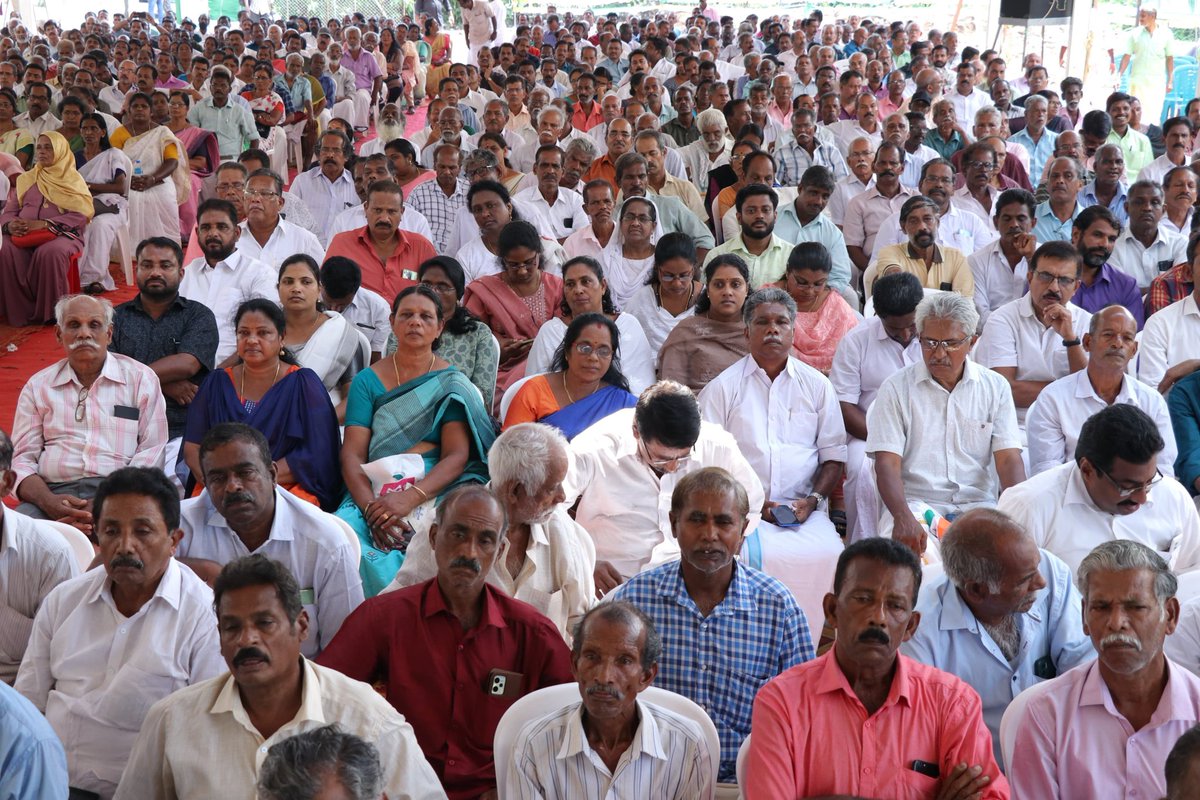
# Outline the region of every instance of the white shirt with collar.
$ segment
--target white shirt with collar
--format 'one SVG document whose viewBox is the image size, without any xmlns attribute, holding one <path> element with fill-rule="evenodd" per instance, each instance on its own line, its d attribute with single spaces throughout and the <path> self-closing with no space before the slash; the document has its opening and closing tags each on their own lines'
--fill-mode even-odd
<svg viewBox="0 0 1200 800">
<path fill-rule="evenodd" d="M 187 299 L 197 301 L 212 310 L 216 318 L 220 340 L 215 359 L 217 365 L 237 350 L 233 315 L 240 303 L 253 298 L 264 298 L 278 303 L 277 272 L 262 262 L 235 250 L 230 256 L 214 266 L 209 266 L 205 257 L 200 257 L 188 264 L 179 288 L 179 294 Z"/>
<path fill-rule="evenodd" d="M 991 242 L 999 239 L 995 229 L 983 223 L 977 216 L 951 204 L 945 214 L 941 215 L 935 240 L 939 246 L 955 248 L 968 258 Z M 908 236 L 902 230 L 898 211 L 882 223 L 875 238 L 870 258 L 874 261 L 882 247 L 908 241 Z"/>
<path fill-rule="evenodd" d="M 1143 329 L 1139 348 L 1137 374 L 1139 379 L 1152 387 L 1158 387 L 1168 369 L 1184 361 L 1200 357 L 1200 310 L 1197 306 L 1195 295 L 1192 294 L 1167 306 L 1149 317 Z"/>
<path fill-rule="evenodd" d="M 1031 296 L 1027 294 L 1006 304 L 990 314 L 973 356 L 980 364 L 991 369 L 1016 367 L 1016 380 L 1053 381 L 1070 374 L 1067 349 L 1063 343 L 1063 338 L 1052 327 L 1044 325 L 1035 315 Z M 1065 305 L 1071 314 L 1073 337 L 1080 340 L 1088 330 L 1092 314 L 1070 302 Z M 1018 415 L 1023 425 L 1026 414 L 1026 409 L 1018 409 Z"/>
<path fill-rule="evenodd" d="M 13 118 L 13 124 L 18 128 L 26 128 L 35 139 L 42 134 L 50 131 L 54 131 L 61 127 L 61 120 L 48 111 L 35 120 L 30 116 L 29 112 L 22 113 Z"/>
<path fill-rule="evenodd" d="M 1182 225 L 1177 227 L 1165 213 L 1159 224 L 1160 230 L 1170 233 L 1175 233 L 1187 238 L 1190 234 L 1195 211 L 1194 207 L 1190 207 Z"/>
<path fill-rule="evenodd" d="M 502 538 L 493 566 L 487 577 L 488 582 L 516 599 L 530 604 L 553 622 L 567 641 L 571 641 L 576 625 L 595 601 L 594 573 L 596 558 L 594 545 L 587 531 L 567 514 L 565 506 L 557 506 L 546 523 L 531 523 L 525 558 L 518 574 L 514 576 L 508 570 L 506 559 L 512 542 L 506 537 Z M 384 593 L 426 581 L 437 576 L 437 565 L 427 536 L 416 536 L 409 545 L 403 565 L 390 585 L 384 589 Z"/>
<path fill-rule="evenodd" d="M 98 99 L 106 104 L 110 111 L 118 113 L 122 111 L 127 95 L 136 90 L 132 84 L 128 90 L 122 91 L 117 84 L 114 83 L 99 90 L 98 95 Z"/>
<path fill-rule="evenodd" d="M 989 185 L 987 189 L 990 200 L 990 209 L 985 209 L 982 204 L 971 195 L 966 186 L 961 187 L 955 191 L 951 197 L 951 202 L 959 207 L 976 215 L 989 227 L 994 227 L 993 216 L 1000 191 L 994 187 Z"/>
<path fill-rule="evenodd" d="M 1030 474 L 1035 475 L 1073 460 L 1081 428 L 1089 417 L 1107 407 L 1108 403 L 1096 393 L 1086 368 L 1054 381 L 1043 390 L 1028 411 L 1027 424 Z M 1132 404 L 1142 410 L 1156 423 L 1165 445 L 1157 458 L 1159 469 L 1164 475 L 1173 476 L 1177 448 L 1168 410 L 1163 396 L 1153 388 L 1126 374 L 1115 402 Z"/>
<path fill-rule="evenodd" d="M 949 100 L 954 107 L 956 114 L 956 119 L 966 124 L 974 122 L 975 114 L 981 109 L 992 104 L 990 95 L 973 87 L 971 92 L 964 96 L 955 87 L 953 90 L 943 95 L 943 99 Z"/>
<path fill-rule="evenodd" d="M 915 152 L 909 152 L 905 147 L 904 158 L 904 169 L 900 177 L 901 183 L 910 188 L 915 190 L 919 188 L 921 172 L 925 164 L 932 159 L 940 158 L 940 154 L 932 148 L 919 143 Z"/>
<path fill-rule="evenodd" d="M 1140 288 L 1144 291 L 1155 277 L 1186 261 L 1187 239 L 1183 236 L 1169 232 L 1159 228 L 1155 239 L 1149 247 L 1144 246 L 1133 234 L 1127 224 L 1116 242 L 1109 260 L 1110 265 L 1135 278 Z"/>
<path fill-rule="evenodd" d="M 325 234 L 322 244 L 327 246 L 329 240 L 332 236 L 331 223 L 342 211 L 362 203 L 355 188 L 351 174 L 345 170 L 335 181 L 330 181 L 323 173 L 320 167 L 315 167 L 298 175 L 290 186 L 290 191 L 302 200 L 316 219 L 322 223 Z"/>
<path fill-rule="evenodd" d="M 862 321 L 845 335 L 838 344 L 829 378 L 836 392 L 838 402 L 856 405 L 864 413 L 871 407 L 880 388 L 887 379 L 901 369 L 922 360 L 919 339 L 915 336 L 906 348 L 889 337 L 880 317 L 872 316 Z"/>
<path fill-rule="evenodd" d="M 1115 540 L 1138 541 L 1159 553 L 1177 574 L 1200 567 L 1200 517 L 1186 489 L 1173 478 L 1165 477 L 1148 491 L 1146 503 L 1129 515 L 1113 515 L 1099 509 L 1088 494 L 1079 466 L 1072 460 L 1033 477 L 1005 491 L 998 504 L 998 510 L 1005 512 L 1034 537 L 1038 546 L 1056 555 L 1075 572 L 1084 557 L 1099 544 Z"/>
<path fill-rule="evenodd" d="M 881 143 L 883 129 L 881 124 L 877 124 L 875 132 L 869 132 L 862 128 L 857 119 L 850 120 L 839 120 L 826 128 L 833 135 L 837 148 L 843 157 L 847 157 L 852 141 L 860 137 L 870 140 L 873 149 L 877 149 Z"/>
<path fill-rule="evenodd" d="M 501 794 L 512 800 L 532 800 L 545 797 L 545 787 L 553 786 L 560 791 L 553 796 L 583 800 L 605 800 L 609 798 L 688 798 L 692 800 L 712 800 L 714 793 L 712 755 L 707 750 L 703 733 L 698 723 L 637 698 L 638 724 L 631 742 L 621 755 L 615 770 L 611 771 L 589 743 L 582 722 L 583 705 L 579 700 L 528 723 L 519 735 Z"/>
<path fill-rule="evenodd" d="M 1137 177 L 1138 181 L 1145 180 L 1149 180 L 1161 186 L 1163 179 L 1169 171 L 1179 165 L 1174 164 L 1169 158 L 1167 153 L 1155 159 L 1140 170 Z M 1185 160 L 1184 166 L 1190 165 L 1190 154 Z"/>
<path fill-rule="evenodd" d="M 35 615 L 47 596 L 56 586 L 80 574 L 79 566 L 71 547 L 63 535 L 43 522 L 18 513 L 0 504 L 0 620 L 0 681 L 12 685 L 25 652 L 33 627 Z"/>
<path fill-rule="evenodd" d="M 286 258 L 296 254 L 306 254 L 313 258 L 319 266 L 324 261 L 325 249 L 314 234 L 280 217 L 266 244 L 261 246 L 249 229 L 247 220 L 240 223 L 241 232 L 238 243 L 238 250 L 247 256 L 269 265 L 281 265 Z"/>
<path fill-rule="evenodd" d="M 981 325 L 985 324 L 992 313 L 1004 305 L 1023 296 L 1027 288 L 1028 263 L 1024 256 L 1013 268 L 1001 248 L 1000 239 L 996 238 L 967 258 L 971 268 L 975 286 L 974 301 L 981 318 Z"/>
<path fill-rule="evenodd" d="M 835 187 L 825 212 L 837 226 L 843 227 L 846 209 L 851 200 L 875 185 L 875 176 L 871 176 L 867 183 L 863 183 L 852 173 L 836 182 Z"/>
<path fill-rule="evenodd" d="M 302 603 L 309 619 L 309 636 L 301 645 L 302 655 L 313 659 L 329 644 L 345 619 L 364 599 L 356 556 L 338 523 L 328 514 L 276 486 L 274 492 L 274 516 L 267 541 L 251 552 L 214 506 L 208 491 L 184 501 L 181 507 L 181 526 L 184 536 L 177 548 L 177 557 L 211 560 L 222 565 L 251 554 L 260 554 L 284 564 L 299 583 Z"/>
<path fill-rule="evenodd" d="M 589 225 L 589 220 L 583 209 L 582 196 L 574 190 L 558 187 L 555 201 L 552 206 L 543 196 L 538 185 L 519 191 L 512 199 L 520 201 L 537 214 L 535 218 L 530 220 L 540 231 L 549 231 L 557 240 L 564 240 L 572 233 Z"/>
<path fill-rule="evenodd" d="M 360 287 L 354 298 L 340 313 L 348 321 L 369 340 L 372 353 L 384 354 L 391 330 L 390 322 L 391 312 L 389 304 L 377 293 L 364 287 Z"/>
<path fill-rule="evenodd" d="M 680 558 L 668 516 L 674 487 L 683 476 L 707 466 L 719 466 L 730 472 L 746 489 L 751 510 L 750 529 L 757 524 L 764 499 L 763 486 L 732 435 L 719 426 L 704 421 L 690 458 L 675 471 L 658 476 L 643 460 L 633 433 L 634 409 L 623 409 L 602 419 L 575 437 L 571 442 L 572 460 L 564 486 L 567 507 L 580 499 L 576 519 L 594 540 L 598 560 L 609 561 L 622 576 L 629 577 L 646 567 Z"/>
<path fill-rule="evenodd" d="M 44 713 L 67 751 L 70 786 L 111 797 L 150 706 L 177 690 L 221 674 L 228 669 L 221 655 L 212 592 L 190 569 L 171 558 L 153 596 L 130 618 L 118 612 L 111 593 L 111 580 L 102 566 L 61 584 L 47 597 L 35 618 L 32 635 L 14 687 Z"/>
</svg>

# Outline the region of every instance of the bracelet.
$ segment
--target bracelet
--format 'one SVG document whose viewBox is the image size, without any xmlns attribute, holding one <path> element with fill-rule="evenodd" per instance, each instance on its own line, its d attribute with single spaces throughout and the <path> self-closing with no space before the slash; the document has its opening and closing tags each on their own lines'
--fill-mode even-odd
<svg viewBox="0 0 1200 800">
<path fill-rule="evenodd" d="M 1063 340 L 1063 345 L 1068 348 L 1082 345 L 1081 344 L 1081 340 L 1078 338 L 1067 340 Z"/>
<path fill-rule="evenodd" d="M 409 489 L 417 491 L 421 494 L 425 501 L 429 501 L 429 495 L 422 489 L 414 483 L 409 486 Z"/>
</svg>

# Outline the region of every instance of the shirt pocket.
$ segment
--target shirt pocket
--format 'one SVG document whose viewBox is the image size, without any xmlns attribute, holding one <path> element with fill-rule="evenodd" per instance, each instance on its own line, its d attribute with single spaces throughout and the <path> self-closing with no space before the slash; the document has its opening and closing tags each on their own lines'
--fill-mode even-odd
<svg viewBox="0 0 1200 800">
<path fill-rule="evenodd" d="M 958 443 L 963 454 L 968 456 L 991 455 L 991 442 L 994 425 L 992 421 L 971 419 L 967 418 L 962 420 L 957 427 L 958 433 Z"/>
<path fill-rule="evenodd" d="M 135 732 L 139 731 L 146 715 L 152 705 L 185 685 L 185 679 L 148 671 L 127 663 L 120 668 L 107 686 L 97 690 L 93 705 L 94 715 L 97 721 L 121 730 Z"/>
<path fill-rule="evenodd" d="M 804 410 L 791 410 L 787 419 L 780 432 L 780 438 L 781 442 L 792 445 L 801 445 L 812 447 L 816 439 L 816 433 L 818 428 L 819 418 L 818 414 L 812 411 Z"/>
<path fill-rule="evenodd" d="M 899 783 L 901 787 L 896 796 L 905 800 L 930 800 L 936 797 L 940 779 L 931 777 L 917 772 L 909 768 L 910 761 L 902 765 Z"/>
</svg>

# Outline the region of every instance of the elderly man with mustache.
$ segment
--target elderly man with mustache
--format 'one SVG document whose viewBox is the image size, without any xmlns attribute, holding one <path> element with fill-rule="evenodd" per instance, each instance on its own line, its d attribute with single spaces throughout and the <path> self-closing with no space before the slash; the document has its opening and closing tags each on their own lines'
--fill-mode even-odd
<svg viewBox="0 0 1200 800">
<path fill-rule="evenodd" d="M 114 470 L 100 484 L 93 499 L 101 566 L 59 585 L 37 610 L 28 647 L 14 686 L 44 714 L 67 750 L 71 797 L 111 799 L 149 707 L 172 692 L 223 673 L 210 590 L 195 574 L 172 557 L 180 538 L 180 501 L 175 487 L 158 468 L 127 467 Z"/>
<path fill-rule="evenodd" d="M 507 531 L 503 504 L 491 490 L 476 484 L 457 488 L 444 498 L 428 536 L 438 570 L 435 578 L 371 598 L 352 613 L 318 662 L 357 680 L 383 679 L 387 699 L 414 727 L 419 743 L 451 800 L 495 800 L 497 788 L 492 746 L 496 726 L 506 710 L 523 695 L 543 687 L 571 681 L 570 654 L 555 624 L 528 605 L 514 599 L 487 582 Z"/>
<path fill-rule="evenodd" d="M 1165 656 L 1163 642 L 1176 628 L 1180 611 L 1176 579 L 1161 554 L 1136 541 L 1112 540 L 1096 546 L 1077 567 L 1076 582 L 1083 596 L 1083 629 L 1094 645 L 1099 658 L 1029 691 L 1031 695 L 1021 712 L 1009 714 L 1015 735 L 1009 772 L 1016 798 L 1164 796 L 1166 788 L 1163 766 L 1176 741 L 1200 721 L 1200 679 Z"/>
<path fill-rule="evenodd" d="M 856 542 L 845 549 L 837 562 L 833 591 L 824 597 L 824 613 L 838 634 L 832 648 L 824 655 L 786 671 L 762 687 L 754 702 L 751 739 L 744 771 L 743 797 L 749 800 L 826 796 L 893 797 L 937 797 L 943 800 L 999 800 L 1009 797 L 1009 787 L 993 756 L 991 737 L 984 722 L 979 694 L 961 679 L 898 654 L 899 647 L 916 633 L 922 615 L 914 610 L 923 573 L 918 556 L 901 542 L 875 537 Z"/>
<path fill-rule="evenodd" d="M 92 499 L 104 476 L 126 466 L 162 467 L 168 430 L 163 396 L 154 370 L 131 358 L 107 351 L 113 336 L 114 309 L 107 300 L 79 295 L 62 297 L 55 306 L 56 336 L 67 357 L 33 375 L 21 390 L 13 430 L 15 494 L 22 501 L 16 510 L 31 517 L 63 521 L 87 533 L 93 533 Z"/>
</svg>

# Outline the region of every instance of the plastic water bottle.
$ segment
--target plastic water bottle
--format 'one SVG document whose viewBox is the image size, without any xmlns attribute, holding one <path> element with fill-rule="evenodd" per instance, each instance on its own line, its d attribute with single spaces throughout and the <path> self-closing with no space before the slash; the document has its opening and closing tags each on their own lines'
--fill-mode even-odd
<svg viewBox="0 0 1200 800">
<path fill-rule="evenodd" d="M 134 165 L 133 174 L 136 177 L 143 175 L 142 162 L 140 158 L 134 161 Z"/>
<path fill-rule="evenodd" d="M 924 513 L 923 519 L 927 532 L 935 538 L 940 540 L 948 529 L 951 522 L 935 512 L 933 509 L 927 508 Z"/>
</svg>

